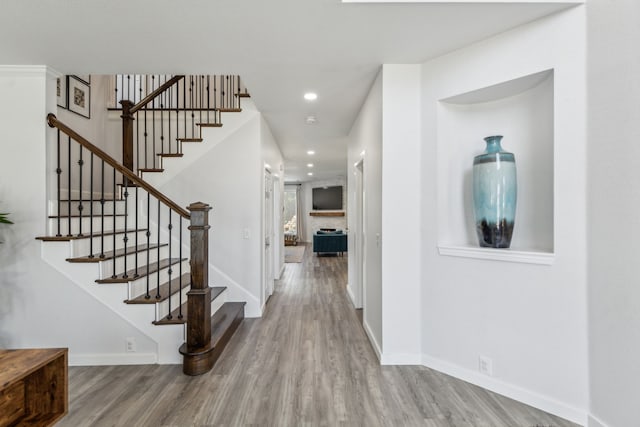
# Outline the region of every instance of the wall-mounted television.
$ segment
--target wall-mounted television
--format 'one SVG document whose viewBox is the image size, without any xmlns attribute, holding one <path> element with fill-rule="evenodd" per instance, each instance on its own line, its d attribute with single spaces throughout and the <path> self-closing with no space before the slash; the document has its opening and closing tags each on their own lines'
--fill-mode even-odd
<svg viewBox="0 0 640 427">
<path fill-rule="evenodd" d="M 312 189 L 312 210 L 343 210 L 343 186 L 332 186 L 330 187 L 320 187 Z"/>
</svg>

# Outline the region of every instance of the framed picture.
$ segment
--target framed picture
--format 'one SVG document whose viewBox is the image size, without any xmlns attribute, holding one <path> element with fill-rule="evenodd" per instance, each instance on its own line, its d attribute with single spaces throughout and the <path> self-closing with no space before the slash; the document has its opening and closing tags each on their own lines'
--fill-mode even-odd
<svg viewBox="0 0 640 427">
<path fill-rule="evenodd" d="M 75 76 L 69 76 L 68 81 L 68 108 L 69 110 L 87 118 L 90 118 L 90 88 L 89 84 L 79 79 Z"/>
<path fill-rule="evenodd" d="M 74 75 L 76 76 L 72 76 L 82 81 L 85 83 L 90 84 L 91 82 L 91 76 L 89 75 Z"/>
<path fill-rule="evenodd" d="M 59 107 L 66 108 L 68 107 L 68 93 L 67 89 L 68 85 L 68 76 L 61 76 L 57 78 L 57 85 L 56 89 L 57 97 L 57 104 Z"/>
</svg>

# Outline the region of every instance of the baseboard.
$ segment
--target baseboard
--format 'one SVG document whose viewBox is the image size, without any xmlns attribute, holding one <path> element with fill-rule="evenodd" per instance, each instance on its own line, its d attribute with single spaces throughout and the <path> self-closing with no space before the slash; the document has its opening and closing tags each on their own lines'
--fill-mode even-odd
<svg viewBox="0 0 640 427">
<path fill-rule="evenodd" d="M 75 354 L 70 351 L 69 358 L 69 366 L 93 366 L 116 365 L 133 365 L 156 364 L 158 359 L 156 353 L 120 353 L 98 354 Z"/>
<path fill-rule="evenodd" d="M 422 354 L 383 354 L 380 360 L 381 365 L 422 365 Z"/>
<path fill-rule="evenodd" d="M 355 297 L 349 284 L 347 284 L 346 291 L 347 289 L 347 294 L 354 308 L 359 308 L 356 306 Z"/>
<path fill-rule="evenodd" d="M 363 321 L 363 327 L 368 337 L 376 355 L 379 361 L 381 360 L 381 349 L 375 338 L 375 337 L 366 321 Z"/>
<path fill-rule="evenodd" d="M 590 427 L 608 427 L 608 425 L 603 422 L 593 415 L 591 413 L 588 418 L 588 422 L 587 426 Z"/>
<path fill-rule="evenodd" d="M 537 393 L 519 387 L 479 373 L 427 355 L 422 355 L 422 365 L 478 386 L 560 417 L 581 425 L 587 425 L 587 413 L 583 410 L 579 409 L 567 404 Z"/>
<path fill-rule="evenodd" d="M 281 279 L 285 269 L 285 264 L 283 263 L 280 270 L 278 277 L 278 281 L 279 280 Z"/>
</svg>

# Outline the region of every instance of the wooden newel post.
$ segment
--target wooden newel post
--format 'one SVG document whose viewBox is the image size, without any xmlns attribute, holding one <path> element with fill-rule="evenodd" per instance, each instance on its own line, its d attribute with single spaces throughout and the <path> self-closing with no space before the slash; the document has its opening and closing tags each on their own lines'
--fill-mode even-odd
<svg viewBox="0 0 640 427">
<path fill-rule="evenodd" d="M 133 146 L 134 132 L 133 125 L 134 117 L 130 110 L 134 105 L 132 101 L 127 100 L 123 100 L 119 102 L 122 106 L 122 116 L 121 114 L 123 129 L 122 137 L 123 145 L 123 153 L 122 164 L 134 173 L 134 151 Z"/>
<path fill-rule="evenodd" d="M 189 228 L 190 232 L 191 256 L 190 266 L 191 272 L 191 288 L 188 293 L 187 310 L 187 342 L 179 349 L 184 357 L 183 372 L 188 375 L 197 375 L 207 372 L 212 368 L 215 361 L 213 357 L 213 347 L 211 343 L 211 291 L 208 280 L 208 232 L 209 228 L 208 217 L 211 207 L 207 204 L 200 202 L 196 202 L 187 207 L 190 212 L 191 221 Z"/>
</svg>

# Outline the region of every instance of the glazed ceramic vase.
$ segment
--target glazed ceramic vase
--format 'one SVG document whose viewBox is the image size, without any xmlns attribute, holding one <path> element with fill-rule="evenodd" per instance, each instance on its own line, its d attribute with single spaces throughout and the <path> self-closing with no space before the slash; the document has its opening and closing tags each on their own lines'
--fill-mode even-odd
<svg viewBox="0 0 640 427">
<path fill-rule="evenodd" d="M 480 246 L 494 248 L 510 248 L 515 219 L 517 194 L 517 182 L 515 158 L 513 154 L 502 150 L 501 144 L 502 136 L 489 136 L 484 139 L 486 143 L 486 152 L 475 157 L 473 164 L 473 193 L 476 230 Z"/>
</svg>

